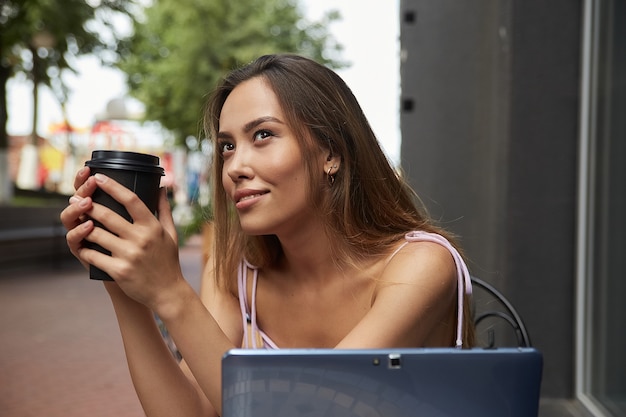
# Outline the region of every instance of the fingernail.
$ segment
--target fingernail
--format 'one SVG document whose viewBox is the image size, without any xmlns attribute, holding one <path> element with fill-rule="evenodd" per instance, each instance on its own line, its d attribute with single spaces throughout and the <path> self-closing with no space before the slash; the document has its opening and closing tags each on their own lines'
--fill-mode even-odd
<svg viewBox="0 0 626 417">
<path fill-rule="evenodd" d="M 80 200 L 80 199 L 74 196 L 71 196 L 69 199 L 69 203 L 72 204 L 76 203 L 82 200 Z"/>
<path fill-rule="evenodd" d="M 82 167 L 78 172 L 79 175 L 82 176 L 88 171 L 88 168 L 86 167 Z"/>
<path fill-rule="evenodd" d="M 108 178 L 104 175 L 99 173 L 96 173 L 94 176 L 96 182 L 100 184 L 102 184 L 106 182 Z"/>
<path fill-rule="evenodd" d="M 88 206 L 89 202 L 90 201 L 86 198 L 81 200 L 80 199 L 79 206 L 82 207 L 83 207 L 83 208 Z"/>
</svg>

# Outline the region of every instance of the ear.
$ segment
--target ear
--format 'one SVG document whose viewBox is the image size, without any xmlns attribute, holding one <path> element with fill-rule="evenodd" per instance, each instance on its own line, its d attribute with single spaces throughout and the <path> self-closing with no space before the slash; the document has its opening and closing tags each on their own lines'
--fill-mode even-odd
<svg viewBox="0 0 626 417">
<path fill-rule="evenodd" d="M 341 159 L 339 156 L 335 155 L 329 154 L 326 159 L 325 163 L 324 164 L 324 173 L 327 175 L 334 175 L 338 172 L 340 165 Z"/>
</svg>

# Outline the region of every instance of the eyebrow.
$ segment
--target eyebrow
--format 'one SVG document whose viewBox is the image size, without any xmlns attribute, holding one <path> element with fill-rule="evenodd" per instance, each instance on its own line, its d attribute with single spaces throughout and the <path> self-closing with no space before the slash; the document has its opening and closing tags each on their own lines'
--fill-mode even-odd
<svg viewBox="0 0 626 417">
<path fill-rule="evenodd" d="M 261 124 L 268 122 L 272 122 L 276 123 L 285 124 L 281 120 L 271 116 L 264 116 L 253 120 L 245 124 L 243 128 L 244 132 L 248 133 L 256 127 Z M 229 133 L 221 131 L 217 133 L 217 138 L 230 138 L 231 136 Z"/>
</svg>

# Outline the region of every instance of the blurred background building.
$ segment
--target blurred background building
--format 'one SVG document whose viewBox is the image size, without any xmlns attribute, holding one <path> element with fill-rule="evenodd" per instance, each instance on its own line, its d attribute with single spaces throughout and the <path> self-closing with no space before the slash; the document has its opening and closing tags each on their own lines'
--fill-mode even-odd
<svg viewBox="0 0 626 417">
<path fill-rule="evenodd" d="M 74 190 L 73 184 L 75 172 L 91 157 L 91 151 L 98 149 L 114 149 L 148 153 L 159 156 L 167 174 L 163 185 L 174 186 L 173 149 L 171 135 L 156 122 L 140 122 L 142 114 L 134 114 L 129 111 L 126 105 L 127 98 L 115 98 L 108 102 L 106 108 L 99 113 L 91 125 L 77 127 L 65 122 L 50 124 L 34 144 L 30 140 L 30 135 L 13 136 L 9 134 L 9 170 L 11 180 L 19 190 L 43 191 L 71 195 Z M 185 171 L 184 164 L 175 168 Z"/>
<path fill-rule="evenodd" d="M 401 150 L 402 168 L 433 215 L 460 236 L 474 274 L 494 283 L 516 304 L 530 329 L 533 345 L 543 352 L 545 362 L 540 416 L 626 416 L 626 333 L 621 326 L 626 318 L 624 270 L 626 266 L 626 221 L 626 116 L 626 2 L 593 0 L 512 1 L 401 0 Z"/>
</svg>

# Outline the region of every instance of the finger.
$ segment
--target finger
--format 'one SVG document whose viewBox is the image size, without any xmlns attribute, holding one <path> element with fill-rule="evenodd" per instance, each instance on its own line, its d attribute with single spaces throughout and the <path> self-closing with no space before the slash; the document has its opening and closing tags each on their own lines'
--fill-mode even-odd
<svg viewBox="0 0 626 417">
<path fill-rule="evenodd" d="M 78 252 L 78 257 L 82 263 L 88 265 L 92 265 L 100 269 L 108 274 L 109 276 L 114 277 L 115 273 L 112 273 L 115 268 L 114 263 L 117 261 L 113 257 L 101 252 L 97 250 L 82 246 Z"/>
<path fill-rule="evenodd" d="M 173 218 L 170 205 L 167 196 L 167 190 L 164 186 L 160 190 L 160 196 L 158 204 L 158 218 L 162 225 L 175 242 L 178 243 L 178 238 L 175 224 Z"/>
<path fill-rule="evenodd" d="M 98 173 L 93 177 L 98 187 L 118 202 L 124 206 L 134 223 L 141 223 L 154 220 L 154 215 L 134 192 L 126 187 L 120 184 L 114 180 L 102 174 Z"/>
<path fill-rule="evenodd" d="M 88 209 L 85 213 L 86 218 L 93 219 L 96 223 L 98 229 L 106 230 L 115 235 L 127 236 L 129 231 L 131 230 L 131 223 L 119 213 L 104 205 L 94 202 L 89 210 Z M 92 239 L 91 235 L 89 240 Z"/>
<path fill-rule="evenodd" d="M 93 221 L 89 220 L 72 229 L 66 233 L 66 239 L 70 248 L 77 248 L 82 245 L 82 243 L 92 232 L 95 227 Z"/>
<path fill-rule="evenodd" d="M 82 167 L 77 173 L 75 177 L 74 184 L 74 188 L 77 189 L 89 178 L 90 174 L 90 168 L 86 166 Z"/>
<path fill-rule="evenodd" d="M 143 250 L 144 243 L 140 242 L 139 244 L 119 237 L 105 229 L 98 227 L 94 227 L 92 231 L 84 238 L 89 242 L 97 245 L 110 253 L 104 253 L 99 250 L 93 249 L 84 245 L 78 249 L 78 253 L 82 261 L 88 264 L 93 265 L 104 271 L 112 277 L 118 282 L 128 280 L 129 277 L 137 277 L 139 272 L 141 272 L 141 268 L 137 269 L 146 256 Z"/>
<path fill-rule="evenodd" d="M 84 197 L 91 196 L 97 188 L 97 184 L 93 177 L 89 177 L 85 179 L 85 180 L 76 190 L 74 196 L 80 197 Z"/>
<path fill-rule="evenodd" d="M 122 204 L 131 217 L 131 222 L 116 210 L 101 204 L 94 202 L 91 209 L 86 212 L 86 215 L 101 225 L 103 229 L 109 232 L 108 238 L 115 238 L 115 241 L 95 242 L 113 252 L 112 248 L 119 249 L 121 244 L 117 237 L 134 240 L 143 238 L 147 230 L 141 231 L 141 226 L 151 225 L 154 226 L 159 224 L 154 215 L 134 192 L 112 179 L 100 174 L 95 174 L 94 180 L 103 192 L 107 194 L 119 203 Z M 90 236 L 90 241 L 94 237 Z M 144 220 L 146 217 L 149 221 Z"/>
<path fill-rule="evenodd" d="M 68 247 L 73 255 L 87 268 L 88 264 L 81 259 L 79 255 L 84 245 L 85 238 L 93 231 L 94 225 L 92 221 L 87 221 L 72 229 L 66 234 L 66 239 Z"/>
<path fill-rule="evenodd" d="M 107 229 L 99 226 L 96 220 L 93 226 L 89 232 L 83 237 L 84 241 L 97 245 L 109 252 L 114 256 L 116 251 L 124 253 L 123 240 L 113 233 L 112 233 Z M 130 223 L 126 222 L 127 226 Z M 80 227 L 76 229 L 82 229 Z M 90 245 L 88 246 L 92 247 L 94 246 Z"/>
<path fill-rule="evenodd" d="M 92 199 L 89 197 L 82 198 L 78 196 L 72 196 L 69 200 L 69 205 L 60 213 L 60 219 L 64 227 L 68 230 L 70 230 L 76 227 L 83 222 L 83 217 L 87 211 L 89 211 L 92 207 Z"/>
</svg>

